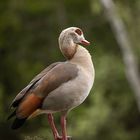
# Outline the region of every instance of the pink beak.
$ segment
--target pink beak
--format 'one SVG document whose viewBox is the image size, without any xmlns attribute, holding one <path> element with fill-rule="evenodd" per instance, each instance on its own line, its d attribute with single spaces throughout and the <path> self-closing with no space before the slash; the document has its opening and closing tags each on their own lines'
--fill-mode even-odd
<svg viewBox="0 0 140 140">
<path fill-rule="evenodd" d="M 85 40 L 81 40 L 80 44 L 85 46 L 89 46 L 90 44 L 90 42 L 84 39 Z"/>
</svg>

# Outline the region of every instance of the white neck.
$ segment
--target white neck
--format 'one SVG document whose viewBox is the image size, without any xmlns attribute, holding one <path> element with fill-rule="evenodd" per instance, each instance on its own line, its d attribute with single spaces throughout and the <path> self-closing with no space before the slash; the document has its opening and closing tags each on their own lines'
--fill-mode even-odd
<svg viewBox="0 0 140 140">
<path fill-rule="evenodd" d="M 90 53 L 87 51 L 89 50 L 87 50 L 83 47 L 82 46 L 78 46 L 77 49 L 77 50 L 74 56 L 73 57 L 70 61 L 71 62 L 76 64 L 82 67 L 86 70 L 92 73 L 93 73 L 93 68 L 94 70 L 93 64 Z"/>
<path fill-rule="evenodd" d="M 62 53 L 67 59 L 71 59 L 74 55 L 76 51 L 76 46 L 77 46 L 73 41 L 71 38 L 71 36 L 70 38 L 67 34 L 67 36 L 61 36 L 61 38 L 59 40 L 59 46 Z"/>
</svg>

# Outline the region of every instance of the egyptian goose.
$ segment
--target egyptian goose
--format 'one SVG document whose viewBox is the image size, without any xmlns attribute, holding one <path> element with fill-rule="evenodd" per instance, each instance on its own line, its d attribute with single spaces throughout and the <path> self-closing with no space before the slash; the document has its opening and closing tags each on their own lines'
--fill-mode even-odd
<svg viewBox="0 0 140 140">
<path fill-rule="evenodd" d="M 12 125 L 12 129 L 16 129 L 22 126 L 27 119 L 43 113 L 47 113 L 48 117 L 48 121 L 52 130 L 55 140 L 68 140 L 69 138 L 66 132 L 66 116 L 69 111 L 79 105 L 85 100 L 89 93 L 92 87 L 95 75 L 92 61 L 91 56 L 87 50 L 80 45 L 84 45 L 87 46 L 91 44 L 84 38 L 83 33 L 81 29 L 76 27 L 71 27 L 62 31 L 59 37 L 59 46 L 62 53 L 66 58 L 68 60 L 64 62 L 57 62 L 52 64 L 45 69 L 34 78 L 15 98 L 10 106 L 15 108 L 15 110 L 8 118 L 16 117 Z M 61 112 L 61 118 L 62 136 L 59 135 L 54 123 L 52 114 L 56 112 Z"/>
</svg>

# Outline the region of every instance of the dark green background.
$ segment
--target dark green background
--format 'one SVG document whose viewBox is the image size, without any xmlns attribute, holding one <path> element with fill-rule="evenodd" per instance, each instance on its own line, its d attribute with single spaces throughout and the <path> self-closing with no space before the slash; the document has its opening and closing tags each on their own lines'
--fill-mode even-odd
<svg viewBox="0 0 140 140">
<path fill-rule="evenodd" d="M 87 48 L 90 52 L 92 56 L 96 72 L 95 84 L 87 100 L 79 107 L 70 112 L 68 116 L 68 134 L 73 136 L 73 140 L 140 140 L 140 114 L 137 107 L 133 92 L 131 89 L 125 76 L 124 68 L 121 52 L 111 29 L 110 25 L 104 15 L 104 12 L 100 4 L 99 0 L 0 0 L 0 140 L 49 140 L 53 139 L 52 136 L 51 131 L 47 122 L 47 115 L 42 115 L 27 122 L 21 129 L 14 131 L 10 129 L 11 121 L 5 121 L 10 112 L 9 108 L 8 108 L 12 100 L 19 91 L 30 82 L 30 80 L 44 68 L 53 62 L 65 60 L 58 48 L 58 36 L 62 29 L 72 26 L 78 26 L 84 31 L 86 39 L 90 41 L 91 45 Z M 140 0 L 114 0 L 120 17 L 123 21 L 125 25 L 132 43 L 132 47 L 140 63 L 140 48 L 139 44 L 140 32 L 140 17 L 139 19 L 140 4 Z M 60 128 L 59 118 L 61 114 L 56 114 L 55 116 L 58 128 Z"/>
</svg>

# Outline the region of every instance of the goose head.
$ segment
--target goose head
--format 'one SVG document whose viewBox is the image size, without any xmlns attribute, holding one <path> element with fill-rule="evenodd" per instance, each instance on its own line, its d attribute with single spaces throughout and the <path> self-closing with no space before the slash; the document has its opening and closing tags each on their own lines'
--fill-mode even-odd
<svg viewBox="0 0 140 140">
<path fill-rule="evenodd" d="M 67 59 L 71 59 L 74 55 L 76 53 L 77 49 L 78 46 L 81 45 L 87 46 L 90 45 L 90 41 L 89 43 L 84 37 L 83 33 L 81 29 L 76 27 L 72 27 L 68 28 L 64 30 L 60 33 L 59 40 L 59 46 L 62 53 Z"/>
</svg>

